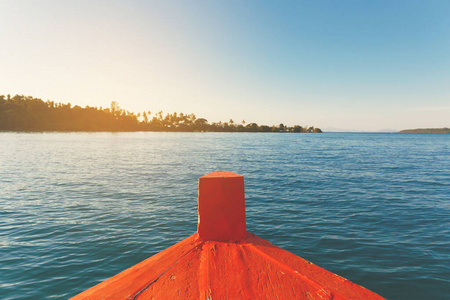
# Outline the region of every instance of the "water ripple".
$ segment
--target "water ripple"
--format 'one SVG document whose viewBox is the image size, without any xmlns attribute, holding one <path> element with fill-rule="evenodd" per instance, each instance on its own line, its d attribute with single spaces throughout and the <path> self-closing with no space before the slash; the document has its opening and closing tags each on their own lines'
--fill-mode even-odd
<svg viewBox="0 0 450 300">
<path fill-rule="evenodd" d="M 0 288 L 0 295 L 5 299 L 67 298 L 106 279 L 187 237 L 196 231 L 197 215 L 197 177 L 216 170 L 228 170 L 244 175 L 246 182 L 247 223 L 249 230 L 279 246 L 391 299 L 445 299 L 450 292 L 450 194 L 449 153 L 450 139 L 444 135 L 346 134 L 251 134 L 207 133 L 58 133 L 30 134 L 0 133 Z"/>
</svg>

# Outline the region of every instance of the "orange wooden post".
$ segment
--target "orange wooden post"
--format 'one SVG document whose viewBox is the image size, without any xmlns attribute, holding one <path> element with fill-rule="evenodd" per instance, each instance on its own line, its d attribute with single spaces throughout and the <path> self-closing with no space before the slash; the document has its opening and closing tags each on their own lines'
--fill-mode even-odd
<svg viewBox="0 0 450 300">
<path fill-rule="evenodd" d="M 245 240 L 247 235 L 246 228 L 245 203 L 244 184 L 244 180 L 243 176 L 227 171 L 216 171 L 203 176 L 199 178 L 198 214 L 199 218 L 198 225 L 198 231 L 199 239 L 203 240 L 226 241 L 240 241 Z"/>
<path fill-rule="evenodd" d="M 336 300 L 353 299 L 385 299 L 380 296 L 337 275 L 325 270 L 246 231 L 244 188 L 244 177 L 231 172 L 217 171 L 199 178 L 199 215 L 198 232 L 161 252 L 75 296 L 71 299 L 239 299 L 332 299 Z"/>
</svg>

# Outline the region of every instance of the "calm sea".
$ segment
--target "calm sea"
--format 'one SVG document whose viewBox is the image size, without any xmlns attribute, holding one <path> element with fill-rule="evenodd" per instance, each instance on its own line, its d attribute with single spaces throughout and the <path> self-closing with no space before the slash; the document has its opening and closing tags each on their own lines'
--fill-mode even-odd
<svg viewBox="0 0 450 300">
<path fill-rule="evenodd" d="M 196 232 L 197 218 L 197 186 L 199 177 L 215 170 L 230 170 L 245 177 L 248 230 L 281 247 L 390 299 L 447 299 L 450 292 L 450 134 L 366 134 L 334 133 L 312 134 L 192 133 L 139 133 L 0 133 L 0 295 L 2 299 L 21 299 L 68 298 L 159 252 Z"/>
</svg>

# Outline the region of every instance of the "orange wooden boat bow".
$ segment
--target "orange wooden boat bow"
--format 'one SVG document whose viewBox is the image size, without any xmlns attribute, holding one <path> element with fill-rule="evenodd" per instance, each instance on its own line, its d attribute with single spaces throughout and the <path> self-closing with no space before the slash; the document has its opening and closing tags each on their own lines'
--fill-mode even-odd
<svg viewBox="0 0 450 300">
<path fill-rule="evenodd" d="M 197 233 L 132 267 L 77 295 L 71 299 L 385 299 L 368 290 L 272 244 L 246 231 L 244 181 L 243 176 L 230 172 L 218 171 L 202 176 L 199 180 L 199 220 Z"/>
</svg>

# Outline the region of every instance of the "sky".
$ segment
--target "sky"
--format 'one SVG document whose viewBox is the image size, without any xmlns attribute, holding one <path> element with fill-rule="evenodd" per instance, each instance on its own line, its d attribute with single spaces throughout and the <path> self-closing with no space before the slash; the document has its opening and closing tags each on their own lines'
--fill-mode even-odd
<svg viewBox="0 0 450 300">
<path fill-rule="evenodd" d="M 204 0 L 156 1 L 84 1 L 0 0 L 0 95 L 17 94 L 81 106 L 109 107 L 112 101 L 117 101 L 122 108 L 133 112 L 152 111 L 193 113 L 212 122 L 234 120 L 270 125 L 276 124 L 314 126 L 324 129 L 337 129 L 368 131 L 450 127 L 450 1 L 405 1 L 334 1 L 287 1 L 208 1 Z"/>
</svg>

